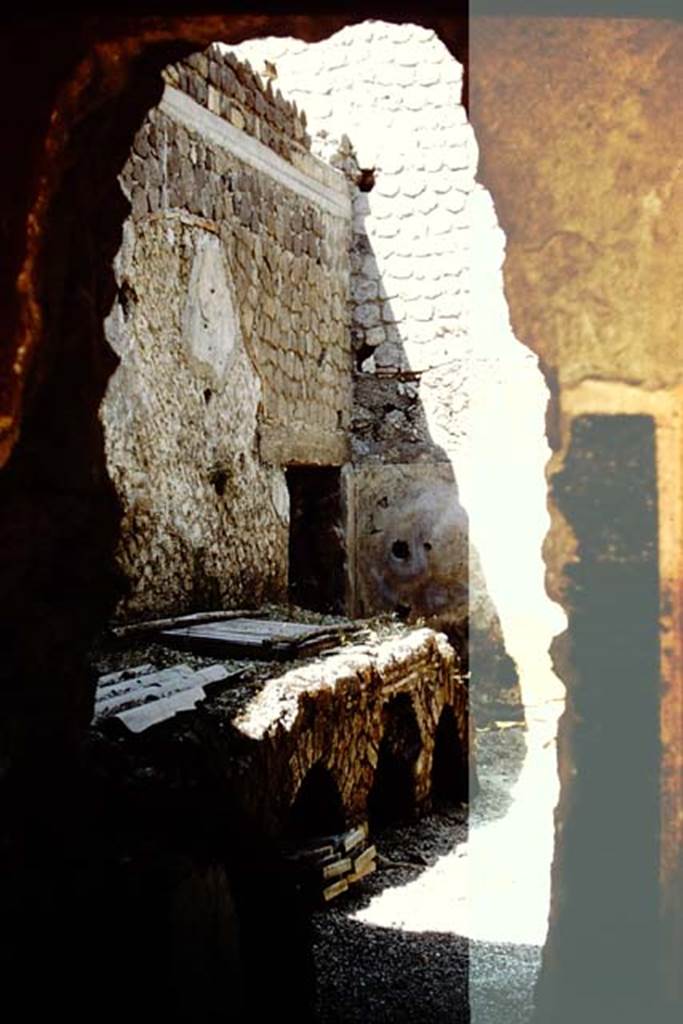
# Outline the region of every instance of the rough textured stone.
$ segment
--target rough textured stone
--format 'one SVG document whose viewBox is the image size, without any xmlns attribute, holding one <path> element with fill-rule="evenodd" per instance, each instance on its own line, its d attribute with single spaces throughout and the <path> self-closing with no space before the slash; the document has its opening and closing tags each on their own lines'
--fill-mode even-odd
<svg viewBox="0 0 683 1024">
<path fill-rule="evenodd" d="M 120 293 L 107 322 L 108 338 L 122 360 L 102 407 L 109 469 L 124 508 L 123 535 L 118 560 L 132 587 L 120 614 L 157 614 L 209 605 L 237 606 L 286 597 L 288 516 L 275 509 L 269 495 L 284 482 L 284 466 L 291 461 L 331 464 L 344 462 L 349 445 L 339 422 L 351 419 L 350 342 L 344 314 L 348 293 L 348 223 L 263 172 L 254 170 L 230 152 L 154 110 L 156 150 L 150 147 L 149 119 L 141 130 L 149 148 L 138 175 L 148 181 L 147 164 L 158 170 L 166 153 L 168 207 L 146 218 L 149 189 L 133 188 L 134 233 L 127 228 L 116 266 Z M 302 243 L 303 225 L 316 223 L 335 258 L 318 262 L 316 248 Z M 287 210 L 294 228 L 285 247 L 272 231 L 272 210 Z M 209 155 L 233 188 L 235 215 L 221 182 L 204 168 Z M 335 351 L 334 362 L 320 359 L 323 351 Z M 180 191 L 171 187 L 179 168 Z M 336 186 L 343 197 L 346 185 L 340 179 Z"/>
</svg>

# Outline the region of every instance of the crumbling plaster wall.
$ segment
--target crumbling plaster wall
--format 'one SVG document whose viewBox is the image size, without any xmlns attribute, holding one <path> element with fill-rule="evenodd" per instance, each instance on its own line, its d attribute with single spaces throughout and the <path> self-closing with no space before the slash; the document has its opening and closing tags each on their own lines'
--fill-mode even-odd
<svg viewBox="0 0 683 1024">
<path fill-rule="evenodd" d="M 637 1019 L 644 1013 L 672 1021 L 680 1004 L 680 956 L 683 914 L 683 681 L 681 675 L 681 378 L 681 227 L 683 211 L 680 133 L 676 131 L 683 39 L 681 24 L 640 20 L 474 19 L 470 41 L 472 68 L 471 115 L 483 154 L 481 175 L 491 190 L 507 237 L 506 289 L 516 333 L 541 357 L 554 394 L 547 426 L 555 452 L 550 467 L 552 528 L 545 546 L 548 589 L 568 612 L 568 630 L 554 646 L 554 659 L 568 687 L 568 708 L 561 725 L 560 770 L 562 780 L 550 930 L 537 1002 L 538 1020 Z"/>
<path fill-rule="evenodd" d="M 107 322 L 108 338 L 121 360 L 102 407 L 109 470 L 125 509 L 118 560 L 132 588 L 120 611 L 127 615 L 176 611 L 199 605 L 236 606 L 286 598 L 289 502 L 283 467 L 290 462 L 338 464 L 345 460 L 351 407 L 349 334 L 346 318 L 350 205 L 345 179 L 309 153 L 304 123 L 298 112 L 235 60 L 212 49 L 166 71 L 166 94 L 141 127 L 120 180 L 133 208 L 116 261 L 118 296 Z"/>
</svg>

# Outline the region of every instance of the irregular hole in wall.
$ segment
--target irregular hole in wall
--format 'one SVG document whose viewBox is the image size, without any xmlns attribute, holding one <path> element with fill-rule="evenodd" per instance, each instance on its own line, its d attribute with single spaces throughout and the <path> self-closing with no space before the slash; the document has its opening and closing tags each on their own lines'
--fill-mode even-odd
<svg viewBox="0 0 683 1024">
<path fill-rule="evenodd" d="M 407 542 L 401 539 L 394 541 L 391 547 L 392 554 L 396 559 L 403 560 L 407 559 L 410 554 L 410 548 Z"/>
<path fill-rule="evenodd" d="M 330 835 L 343 831 L 346 823 L 344 808 L 339 789 L 332 773 L 320 760 L 309 770 L 299 788 L 291 808 L 286 829 L 287 836 L 292 839 L 303 840 L 322 835 Z"/>
<path fill-rule="evenodd" d="M 210 476 L 210 481 L 218 497 L 224 497 L 228 483 L 230 479 L 230 475 L 228 471 L 224 469 L 215 469 Z"/>
<path fill-rule="evenodd" d="M 382 713 L 384 728 L 378 752 L 378 761 L 372 786 L 368 798 L 367 808 L 371 828 L 381 828 L 393 823 L 410 819 L 415 813 L 415 790 L 414 767 L 422 747 L 420 730 L 410 696 L 406 694 L 400 694 L 387 702 Z"/>
</svg>

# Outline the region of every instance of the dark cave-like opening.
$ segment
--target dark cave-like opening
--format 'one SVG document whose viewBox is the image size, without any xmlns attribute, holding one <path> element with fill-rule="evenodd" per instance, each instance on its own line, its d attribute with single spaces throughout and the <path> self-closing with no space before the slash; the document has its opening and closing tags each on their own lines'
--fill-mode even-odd
<svg viewBox="0 0 683 1024">
<path fill-rule="evenodd" d="M 368 799 L 368 814 L 371 828 L 383 828 L 391 823 L 409 819 L 415 812 L 415 793 L 414 766 L 420 752 L 422 742 L 417 720 L 410 697 L 406 694 L 401 694 L 388 701 L 383 713 L 385 724 L 383 736 L 380 744 L 374 780 Z"/>
<path fill-rule="evenodd" d="M 334 834 L 342 831 L 346 824 L 344 809 L 338 787 L 330 770 L 319 761 L 310 770 L 305 777 L 298 791 L 290 811 L 287 833 L 294 840 L 306 840 L 316 836 Z"/>
<path fill-rule="evenodd" d="M 437 803 L 459 804 L 468 800 L 468 780 L 467 759 L 461 743 L 454 711 L 452 705 L 446 705 L 442 711 L 436 728 L 431 780 L 433 800 Z"/>
</svg>

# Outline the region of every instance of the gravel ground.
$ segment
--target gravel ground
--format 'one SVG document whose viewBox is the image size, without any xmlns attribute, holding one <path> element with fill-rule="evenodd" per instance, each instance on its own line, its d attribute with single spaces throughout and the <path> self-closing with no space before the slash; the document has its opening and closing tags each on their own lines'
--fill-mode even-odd
<svg viewBox="0 0 683 1024">
<path fill-rule="evenodd" d="M 410 1022 L 425 1024 L 468 1019 L 468 941 L 464 936 L 451 933 L 412 931 L 377 925 L 356 919 L 354 915 L 368 908 L 373 898 L 384 892 L 405 886 L 424 875 L 426 869 L 467 839 L 467 811 L 462 808 L 446 810 L 429 816 L 418 823 L 384 831 L 373 837 L 379 856 L 378 871 L 334 905 L 314 915 L 314 951 L 317 973 L 316 1020 L 322 1024 L 382 1022 Z"/>
<path fill-rule="evenodd" d="M 477 754 L 480 790 L 469 809 L 444 808 L 417 822 L 390 829 L 373 837 L 379 853 L 379 870 L 355 889 L 314 915 L 314 951 L 317 974 L 316 1020 L 321 1024 L 384 1022 L 391 1024 L 449 1024 L 472 1021 L 482 1024 L 528 1024 L 531 1016 L 533 989 L 538 971 L 547 915 L 548 876 L 552 849 L 552 812 L 555 790 L 542 779 L 554 778 L 554 719 L 552 711 L 532 724 L 477 731 Z"/>
</svg>

